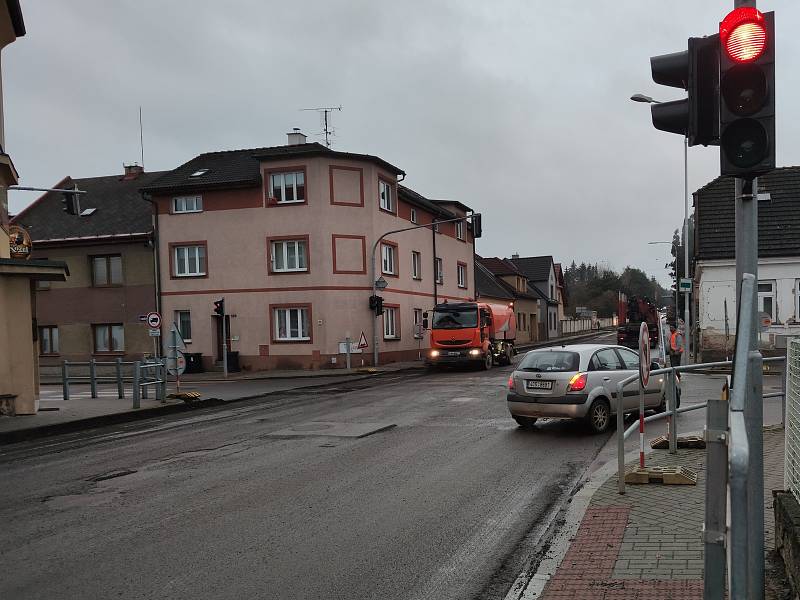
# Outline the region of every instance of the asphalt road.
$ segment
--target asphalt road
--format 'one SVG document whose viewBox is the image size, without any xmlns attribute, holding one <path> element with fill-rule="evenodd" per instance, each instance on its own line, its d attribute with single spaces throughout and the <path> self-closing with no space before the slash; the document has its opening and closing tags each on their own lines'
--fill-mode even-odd
<svg viewBox="0 0 800 600">
<path fill-rule="evenodd" d="M 168 598 L 207 599 L 272 598 L 302 599 L 435 598 L 502 598 L 523 565 L 548 514 L 564 502 L 610 435 L 592 436 L 580 423 L 547 421 L 534 432 L 519 431 L 504 406 L 508 367 L 487 372 L 400 373 L 360 382 L 332 384 L 328 389 L 301 390 L 217 409 L 0 447 L 0 562 L 0 599 Z M 352 437 L 372 429 L 380 430 L 364 437 Z"/>
</svg>

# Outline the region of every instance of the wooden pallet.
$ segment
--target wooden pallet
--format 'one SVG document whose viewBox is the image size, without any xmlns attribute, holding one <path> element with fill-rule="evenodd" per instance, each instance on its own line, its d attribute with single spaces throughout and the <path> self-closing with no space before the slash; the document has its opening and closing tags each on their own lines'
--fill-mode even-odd
<svg viewBox="0 0 800 600">
<path fill-rule="evenodd" d="M 643 469 L 637 466 L 627 468 L 625 476 L 625 483 L 634 484 L 638 484 L 661 483 L 665 485 L 696 485 L 697 481 L 697 474 L 693 471 L 683 466 L 673 467 L 646 467 Z"/>
<path fill-rule="evenodd" d="M 707 446 L 702 436 L 679 436 L 677 440 L 677 447 L 680 448 L 703 449 Z M 650 442 L 651 448 L 656 449 L 669 449 L 669 438 L 663 435 L 655 438 Z"/>
<path fill-rule="evenodd" d="M 168 395 L 169 398 L 176 399 L 184 400 L 186 402 L 191 403 L 200 398 L 200 392 L 182 392 L 180 393 L 173 393 Z"/>
</svg>

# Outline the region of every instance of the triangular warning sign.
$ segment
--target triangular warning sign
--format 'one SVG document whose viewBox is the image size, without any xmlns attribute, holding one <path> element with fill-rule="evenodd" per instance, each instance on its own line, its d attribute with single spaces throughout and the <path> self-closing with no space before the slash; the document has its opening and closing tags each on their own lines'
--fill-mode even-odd
<svg viewBox="0 0 800 600">
<path fill-rule="evenodd" d="M 358 345 L 358 349 L 363 349 L 368 347 L 369 345 L 367 341 L 367 339 L 364 332 L 362 331 Z"/>
</svg>

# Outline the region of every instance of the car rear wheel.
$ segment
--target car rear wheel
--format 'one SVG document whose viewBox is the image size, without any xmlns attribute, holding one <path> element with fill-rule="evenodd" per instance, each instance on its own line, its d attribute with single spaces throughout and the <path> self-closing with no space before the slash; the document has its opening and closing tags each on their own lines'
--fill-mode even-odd
<svg viewBox="0 0 800 600">
<path fill-rule="evenodd" d="M 493 364 L 493 359 L 491 351 L 487 351 L 485 355 L 482 367 L 483 370 L 489 370 L 492 368 Z"/>
<path fill-rule="evenodd" d="M 529 417 L 512 415 L 514 419 L 521 428 L 526 429 L 534 429 L 537 418 L 535 417 Z"/>
<path fill-rule="evenodd" d="M 601 433 L 607 430 L 610 424 L 611 419 L 610 406 L 607 400 L 600 398 L 593 402 L 585 418 L 587 423 L 594 433 Z"/>
</svg>

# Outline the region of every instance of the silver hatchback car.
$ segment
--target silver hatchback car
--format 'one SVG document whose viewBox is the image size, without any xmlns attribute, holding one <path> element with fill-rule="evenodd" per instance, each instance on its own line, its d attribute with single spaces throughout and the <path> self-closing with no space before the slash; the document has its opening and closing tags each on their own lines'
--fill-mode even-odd
<svg viewBox="0 0 800 600">
<path fill-rule="evenodd" d="M 610 426 L 612 414 L 616 414 L 616 395 L 617 383 L 639 372 L 639 354 L 628 348 L 614 345 L 578 344 L 551 347 L 530 351 L 522 359 L 508 380 L 507 405 L 512 416 L 522 428 L 532 428 L 539 417 L 584 419 L 594 432 L 603 432 Z M 665 409 L 664 376 L 655 376 L 650 378 L 645 394 L 645 409 Z M 638 387 L 632 383 L 624 392 L 623 399 L 625 413 L 638 410 Z"/>
</svg>

